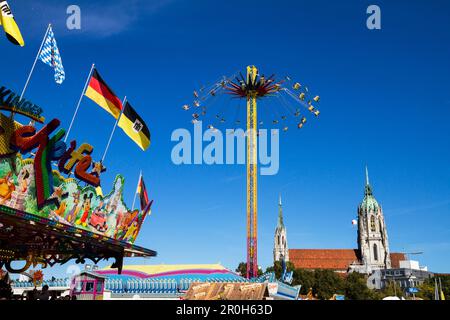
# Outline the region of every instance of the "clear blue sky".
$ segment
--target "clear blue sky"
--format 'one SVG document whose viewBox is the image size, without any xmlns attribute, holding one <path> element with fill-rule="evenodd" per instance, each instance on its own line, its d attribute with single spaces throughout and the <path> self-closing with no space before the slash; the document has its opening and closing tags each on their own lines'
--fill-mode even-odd
<svg viewBox="0 0 450 320">
<path fill-rule="evenodd" d="M 191 100 L 193 88 L 253 63 L 261 69 L 289 75 L 304 82 L 321 95 L 321 115 L 318 121 L 309 121 L 302 131 L 293 131 L 281 138 L 279 175 L 261 177 L 259 181 L 259 262 L 265 269 L 272 261 L 273 236 L 277 218 L 278 195 L 282 193 L 289 246 L 293 248 L 356 248 L 356 231 L 351 225 L 364 190 L 364 166 L 368 164 L 375 195 L 383 207 L 388 230 L 391 251 L 425 251 L 419 260 L 433 271 L 450 272 L 450 104 L 450 3 L 446 1 L 271 1 L 145 0 L 77 1 L 82 13 L 82 30 L 68 31 L 65 26 L 66 8 L 73 1 L 17 1 L 9 0 L 26 43 L 25 48 L 15 47 L 2 37 L 0 44 L 2 63 L 0 84 L 21 91 L 48 22 L 53 24 L 66 72 L 66 80 L 60 87 L 54 83 L 52 70 L 39 61 L 25 97 L 44 107 L 47 120 L 57 116 L 67 128 L 91 64 L 95 62 L 103 77 L 119 96 L 127 95 L 131 103 L 147 122 L 152 134 L 152 146 L 144 154 L 122 131 L 117 131 L 106 160 L 107 171 L 103 177 L 103 189 L 108 190 L 116 173 L 123 173 L 126 178 L 126 201 L 131 204 L 140 168 L 144 171 L 147 186 L 154 203 L 152 215 L 147 219 L 136 244 L 158 251 L 158 258 L 146 260 L 132 259 L 129 263 L 220 263 L 232 269 L 246 257 L 245 166 L 175 166 L 170 159 L 172 130 L 190 126 L 189 117 L 180 107 Z M 115 120 L 85 98 L 71 136 L 95 145 L 94 157 L 100 158 Z M 382 12 L 382 31 L 371 31 L 366 28 L 366 7 L 374 3 L 380 5 Z M 47 271 L 47 275 L 66 272 L 63 267 Z"/>
</svg>

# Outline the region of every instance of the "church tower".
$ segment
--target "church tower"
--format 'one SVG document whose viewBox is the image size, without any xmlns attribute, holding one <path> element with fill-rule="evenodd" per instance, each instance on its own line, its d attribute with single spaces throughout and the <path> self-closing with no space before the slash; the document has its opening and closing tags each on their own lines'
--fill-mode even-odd
<svg viewBox="0 0 450 320">
<path fill-rule="evenodd" d="M 366 168 L 366 183 L 365 187 L 364 198 L 358 209 L 358 247 L 365 270 L 369 273 L 376 269 L 391 268 L 391 263 L 389 251 L 388 238 L 382 208 L 374 197 L 371 186 L 369 182 L 369 177 L 367 167 Z"/>
<path fill-rule="evenodd" d="M 286 262 L 289 261 L 289 255 L 287 241 L 287 235 L 283 220 L 282 209 L 281 194 L 279 200 L 279 206 L 278 221 L 277 226 L 275 231 L 274 248 L 273 252 L 274 254 L 274 261 L 281 261 L 283 257 Z"/>
</svg>

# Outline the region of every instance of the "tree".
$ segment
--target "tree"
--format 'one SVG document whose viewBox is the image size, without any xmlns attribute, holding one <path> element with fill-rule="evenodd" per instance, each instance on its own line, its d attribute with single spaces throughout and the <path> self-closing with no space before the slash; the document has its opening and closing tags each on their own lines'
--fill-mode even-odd
<svg viewBox="0 0 450 320">
<path fill-rule="evenodd" d="M 332 270 L 319 270 L 314 271 L 315 278 L 315 283 L 313 287 L 313 293 L 317 295 L 319 299 L 330 299 L 335 293 L 340 294 L 344 294 L 344 283 L 342 278 Z"/>
<path fill-rule="evenodd" d="M 293 277 L 293 285 L 301 285 L 300 294 L 304 294 L 305 295 L 308 293 L 309 289 L 314 287 L 315 281 L 314 271 L 312 271 L 304 269 L 295 269 Z"/>
<path fill-rule="evenodd" d="M 418 287 L 419 291 L 416 295 L 418 297 L 428 300 L 434 300 L 435 298 L 435 279 L 436 277 L 437 279 L 438 287 L 439 285 L 439 279 L 441 280 L 442 290 L 447 301 L 448 300 L 450 299 L 450 276 L 448 275 L 435 275 L 435 278 L 431 278 L 426 279 L 423 284 Z"/>
<path fill-rule="evenodd" d="M 281 279 L 282 273 L 282 265 L 281 261 L 275 261 L 274 265 L 269 267 L 266 269 L 266 273 L 271 272 L 275 272 L 276 279 Z M 287 272 L 294 271 L 295 269 L 295 267 L 293 263 L 289 261 L 287 261 L 286 264 L 286 268 Z"/>
<path fill-rule="evenodd" d="M 435 277 L 438 277 L 438 283 L 440 278 L 441 281 L 442 287 L 442 289 L 446 300 L 450 300 L 450 275 L 435 275 Z"/>
<path fill-rule="evenodd" d="M 433 278 L 433 283 L 431 283 L 428 281 L 426 281 L 418 287 L 419 292 L 414 295 L 425 300 L 434 300 L 435 296 L 435 287 L 434 280 Z"/>
<path fill-rule="evenodd" d="M 373 291 L 367 287 L 367 281 L 366 277 L 362 274 L 355 272 L 353 272 L 348 274 L 345 280 L 344 288 L 345 292 L 345 298 L 351 300 L 369 300 L 377 298 Z"/>
<path fill-rule="evenodd" d="M 238 266 L 238 267 L 234 270 L 243 277 L 246 277 L 247 270 L 247 266 L 246 262 L 240 262 Z M 263 273 L 262 269 L 258 268 L 258 277 L 262 275 Z"/>
<path fill-rule="evenodd" d="M 246 277 L 247 265 L 245 262 L 240 262 L 238 266 L 235 271 L 243 277 Z"/>
</svg>

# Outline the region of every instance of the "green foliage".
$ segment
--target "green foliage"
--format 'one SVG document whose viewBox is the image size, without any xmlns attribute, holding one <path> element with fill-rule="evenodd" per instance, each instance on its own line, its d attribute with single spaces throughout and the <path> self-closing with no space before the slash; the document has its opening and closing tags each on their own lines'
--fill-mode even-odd
<svg viewBox="0 0 450 320">
<path fill-rule="evenodd" d="M 370 290 L 367 286 L 367 280 L 365 275 L 355 272 L 351 272 L 353 273 L 348 274 L 345 280 L 344 287 L 345 295 L 346 299 L 353 300 L 370 300 L 378 298 L 374 291 Z"/>
<path fill-rule="evenodd" d="M 395 290 L 393 282 L 384 290 L 379 291 L 369 289 L 367 286 L 367 280 L 365 275 L 354 272 L 344 276 L 330 270 L 316 270 L 296 269 L 294 272 L 294 277 L 292 285 L 301 285 L 300 295 L 306 295 L 311 287 L 312 289 L 313 295 L 320 299 L 329 299 L 335 294 L 343 294 L 347 300 L 380 300 L 387 296 L 394 296 Z M 397 289 L 397 294 L 401 296 L 401 290 Z"/>
<path fill-rule="evenodd" d="M 305 269 L 296 269 L 294 272 L 292 285 L 301 285 L 301 287 L 300 294 L 304 294 L 305 295 L 308 293 L 309 289 L 314 287 L 315 281 L 314 271 L 310 271 Z"/>
<path fill-rule="evenodd" d="M 235 270 L 237 273 L 243 277 L 246 277 L 246 274 L 247 266 L 245 262 L 241 262 Z"/>
<path fill-rule="evenodd" d="M 320 299 L 326 300 L 332 298 L 334 294 L 344 294 L 346 300 L 380 300 L 388 296 L 396 296 L 400 297 L 404 296 L 403 290 L 393 281 L 389 282 L 386 287 L 381 290 L 372 290 L 367 287 L 367 276 L 356 272 L 350 273 L 344 276 L 331 270 L 319 270 L 295 269 L 295 266 L 290 262 L 286 262 L 287 271 L 294 271 L 292 286 L 301 285 L 300 294 L 306 295 L 311 288 L 314 296 Z M 434 300 L 434 295 L 435 285 L 434 278 L 429 278 L 418 288 L 419 292 L 414 296 L 428 300 Z M 446 300 L 450 300 L 450 275 L 440 275 L 442 287 Z M 267 268 L 265 273 L 274 272 L 277 279 L 281 279 L 282 267 L 281 262 L 276 261 L 274 265 Z M 244 277 L 246 276 L 246 262 L 241 262 L 235 271 Z M 258 276 L 262 274 L 260 268 Z"/>
<path fill-rule="evenodd" d="M 447 275 L 443 276 L 439 276 L 437 277 L 441 279 L 442 289 L 444 293 L 446 300 L 450 300 L 450 275 Z M 439 283 L 439 280 L 438 281 Z"/>
<path fill-rule="evenodd" d="M 247 266 L 246 262 L 240 262 L 238 266 L 235 270 L 235 271 L 243 277 L 246 277 L 247 267 Z M 258 277 L 262 275 L 263 273 L 263 271 L 262 270 L 258 268 Z"/>
<path fill-rule="evenodd" d="M 344 282 L 342 278 L 335 272 L 331 270 L 322 270 L 318 269 L 320 270 L 315 270 L 314 275 L 315 283 L 313 287 L 313 294 L 316 295 L 320 299 L 329 299 L 335 294 L 344 294 Z"/>
<path fill-rule="evenodd" d="M 435 298 L 435 278 L 430 278 L 426 280 L 425 280 L 423 284 L 418 287 L 419 291 L 416 295 L 416 297 L 419 297 L 426 300 L 434 300 Z M 438 275 L 436 276 L 438 287 L 439 290 L 439 279 L 441 280 L 442 290 L 447 301 L 448 300 L 450 299 L 450 275 Z"/>
<path fill-rule="evenodd" d="M 380 292 L 383 297 L 392 296 L 394 296 L 401 297 L 403 293 L 402 290 L 397 283 L 393 281 L 389 281 L 388 283 Z"/>
<path fill-rule="evenodd" d="M 435 290 L 434 279 L 432 284 L 427 281 L 426 281 L 421 285 L 418 287 L 419 291 L 419 292 L 414 295 L 425 300 L 434 300 L 435 292 Z"/>
<path fill-rule="evenodd" d="M 276 261 L 273 266 L 271 266 L 266 269 L 266 273 L 271 272 L 275 272 L 276 279 L 280 279 L 282 275 L 282 265 L 281 261 Z M 295 267 L 293 263 L 288 261 L 287 263 L 286 261 L 286 266 L 287 272 L 294 271 L 295 269 Z"/>
</svg>

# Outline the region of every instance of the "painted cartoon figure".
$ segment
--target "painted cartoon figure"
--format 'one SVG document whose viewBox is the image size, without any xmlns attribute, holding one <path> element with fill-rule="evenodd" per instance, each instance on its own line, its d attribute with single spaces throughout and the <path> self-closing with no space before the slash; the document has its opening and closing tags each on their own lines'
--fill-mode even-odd
<svg viewBox="0 0 450 320">
<path fill-rule="evenodd" d="M 117 208 L 120 198 L 120 193 L 116 192 L 112 198 L 109 202 L 106 207 L 106 211 L 111 212 L 115 212 L 115 211 Z"/>
<path fill-rule="evenodd" d="M 124 234 L 125 230 L 125 226 L 124 222 L 126 218 L 126 215 L 128 215 L 128 212 L 124 212 L 120 211 L 117 216 L 116 219 L 116 227 L 114 235 L 115 240 L 116 239 L 121 239 Z"/>
<path fill-rule="evenodd" d="M 119 211 L 116 216 L 115 226 L 116 226 L 114 234 L 114 238 L 116 238 L 120 225 L 120 224 L 122 220 L 124 215 L 122 211 Z"/>
<path fill-rule="evenodd" d="M 6 177 L 0 179 L 0 204 L 2 205 L 9 201 L 11 198 L 13 191 L 15 190 L 15 186 L 11 178 L 12 174 L 11 172 L 6 175 Z"/>
<path fill-rule="evenodd" d="M 53 219 L 59 221 L 63 223 L 67 223 L 66 222 L 64 218 L 65 212 L 67 208 L 67 204 L 65 200 L 61 199 L 66 198 L 67 194 L 66 192 L 65 194 L 63 187 L 59 186 L 54 188 L 54 191 L 52 195 L 55 199 L 57 199 L 56 203 L 58 207 L 50 212 L 49 216 Z"/>
<path fill-rule="evenodd" d="M 131 242 L 134 242 L 135 237 L 138 230 L 138 225 L 137 221 L 134 221 L 128 228 L 126 233 L 123 239 L 123 240 Z"/>
<path fill-rule="evenodd" d="M 57 209 L 53 211 L 54 213 L 55 214 L 59 216 L 59 217 L 63 217 L 66 209 L 66 202 L 64 201 L 62 201 Z"/>
<path fill-rule="evenodd" d="M 24 160 L 28 162 L 24 164 L 17 175 L 17 182 L 14 190 L 12 191 L 10 201 L 9 199 L 8 205 L 12 208 L 19 210 L 25 210 L 26 206 L 26 199 L 30 190 L 30 186 L 34 178 L 34 174 L 33 165 L 26 160 Z M 10 183 L 13 183 L 12 179 Z"/>
<path fill-rule="evenodd" d="M 97 231 L 104 232 L 108 229 L 104 207 L 104 203 L 102 199 L 99 204 L 98 206 L 93 212 L 90 218 L 89 223 L 92 227 L 94 227 Z"/>
<path fill-rule="evenodd" d="M 136 210 L 134 211 L 128 211 L 123 214 L 121 214 L 121 218 L 116 228 L 115 238 L 119 240 L 123 240 L 125 237 L 129 228 L 132 228 L 132 223 L 135 218 L 139 212 Z"/>
<path fill-rule="evenodd" d="M 17 179 L 19 186 L 20 189 L 19 190 L 20 193 L 27 193 L 29 185 L 31 184 L 31 181 L 32 175 L 30 171 L 30 165 L 25 165 L 20 171 Z"/>
<path fill-rule="evenodd" d="M 81 217 L 81 218 L 76 221 L 76 224 L 81 225 L 85 227 L 87 227 L 87 220 L 89 217 L 89 216 L 91 209 L 91 201 L 93 197 L 93 193 L 92 193 L 88 196 L 86 193 L 83 198 L 84 199 L 83 206 L 83 213 Z"/>
<path fill-rule="evenodd" d="M 77 216 L 81 209 L 81 206 L 79 206 L 80 198 L 80 191 L 76 191 L 78 192 L 72 194 L 73 198 L 73 202 L 74 202 L 72 210 L 67 214 L 65 218 L 67 222 L 72 223 L 72 225 L 75 221 Z"/>
</svg>

